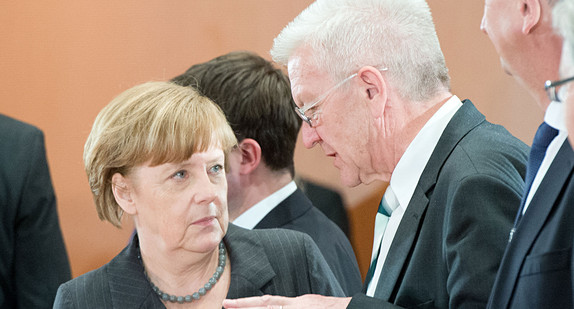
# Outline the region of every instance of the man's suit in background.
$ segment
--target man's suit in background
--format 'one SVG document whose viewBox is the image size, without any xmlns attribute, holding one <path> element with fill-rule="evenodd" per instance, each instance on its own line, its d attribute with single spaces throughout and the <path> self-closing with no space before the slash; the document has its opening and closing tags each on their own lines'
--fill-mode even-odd
<svg viewBox="0 0 574 309">
<path fill-rule="evenodd" d="M 490 308 L 573 308 L 574 289 L 572 285 L 574 277 L 574 267 L 572 258 L 574 241 L 574 153 L 567 139 L 561 147 L 531 201 L 525 214 L 520 221 L 506 251 L 500 267 L 500 272 L 495 283 L 489 305 Z"/>
<path fill-rule="evenodd" d="M 353 298 L 348 308 L 396 308 L 389 303 L 406 308 L 485 308 L 505 248 L 516 211 L 519 206 L 522 193 L 528 147 L 509 133 L 502 127 L 489 123 L 470 101 L 465 100 L 444 130 L 421 176 L 391 245 L 373 298 L 360 294 Z"/>
<path fill-rule="evenodd" d="M 0 308 L 51 308 L 59 285 L 71 278 L 69 263 L 59 224 L 55 197 L 46 158 L 43 133 L 32 126 L 0 114 Z"/>
<path fill-rule="evenodd" d="M 355 255 L 350 242 L 338 226 L 325 216 L 322 212 L 315 208 L 311 202 L 299 188 L 296 191 L 280 203 L 261 220 L 254 229 L 281 228 L 295 230 L 308 234 L 318 246 L 346 295 L 350 296 L 360 291 L 362 283 L 362 279 L 359 270 Z"/>
<path fill-rule="evenodd" d="M 311 201 L 313 205 L 320 210 L 343 231 L 348 238 L 350 238 L 350 230 L 347 212 L 341 196 L 337 191 L 321 185 L 307 179 L 301 178 L 296 178 L 297 185 Z"/>
<path fill-rule="evenodd" d="M 308 236 L 291 231 L 279 230 L 251 231 L 229 224 L 229 229 L 224 239 L 231 266 L 231 278 L 227 298 L 238 298 L 268 294 L 290 296 L 297 296 L 310 293 L 337 296 L 342 296 L 342 291 L 315 245 Z M 138 237 L 134 236 L 127 247 L 110 262 L 98 269 L 85 274 L 65 284 L 60 287 L 54 308 L 164 308 L 164 306 L 146 278 L 142 264 L 138 258 L 139 250 Z"/>
</svg>

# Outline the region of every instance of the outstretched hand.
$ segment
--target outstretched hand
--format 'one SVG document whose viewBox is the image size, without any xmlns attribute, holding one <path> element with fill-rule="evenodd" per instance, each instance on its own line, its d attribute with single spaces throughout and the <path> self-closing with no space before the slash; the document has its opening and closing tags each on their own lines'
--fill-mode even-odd
<svg viewBox="0 0 574 309">
<path fill-rule="evenodd" d="M 266 295 L 259 297 L 253 297 L 238 299 L 228 299 L 223 302 L 223 307 L 227 309 L 284 309 L 307 308 L 338 308 L 345 309 L 351 300 L 351 298 L 334 297 L 330 297 L 319 295 L 314 295 L 310 294 L 293 298 L 287 297 Z"/>
</svg>

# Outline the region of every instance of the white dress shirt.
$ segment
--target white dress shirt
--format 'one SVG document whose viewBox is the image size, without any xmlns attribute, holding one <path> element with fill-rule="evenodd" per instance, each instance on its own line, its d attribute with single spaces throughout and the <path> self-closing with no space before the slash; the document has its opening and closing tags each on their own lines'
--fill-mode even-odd
<svg viewBox="0 0 574 309">
<path fill-rule="evenodd" d="M 236 225 L 248 229 L 252 229 L 270 212 L 280 203 L 296 191 L 297 187 L 294 181 L 290 181 L 287 185 L 270 195 L 253 206 L 243 213 L 232 222 Z"/>
<path fill-rule="evenodd" d="M 554 138 L 547 148 L 546 153 L 533 181 L 523 208 L 523 215 L 524 215 L 532 199 L 558 152 L 567 138 L 568 134 L 565 123 L 564 103 L 555 102 L 551 102 L 545 113 L 544 120 L 551 127 L 559 131 L 558 135 Z"/>
<path fill-rule="evenodd" d="M 392 213 L 385 230 L 377 263 L 373 277 L 368 286 L 366 295 L 373 297 L 377 286 L 381 272 L 396 232 L 421 176 L 423 171 L 441 136 L 444 130 L 454 115 L 463 104 L 457 96 L 452 96 L 428 121 L 419 132 L 407 148 L 394 170 L 391 176 L 390 185 L 393 191 L 399 204 Z M 376 254 L 375 248 L 379 248 L 378 244 L 373 246 L 373 254 Z"/>
</svg>

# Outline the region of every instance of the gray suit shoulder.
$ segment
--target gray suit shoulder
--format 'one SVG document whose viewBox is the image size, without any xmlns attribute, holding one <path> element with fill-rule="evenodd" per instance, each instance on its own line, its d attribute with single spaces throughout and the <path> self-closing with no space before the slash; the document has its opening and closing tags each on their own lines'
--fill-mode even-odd
<svg viewBox="0 0 574 309">
<path fill-rule="evenodd" d="M 97 304 L 102 304 L 111 303 L 109 296 L 108 280 L 106 273 L 107 263 L 106 265 L 77 277 L 61 285 L 58 289 L 54 305 L 54 308 L 90 308 Z"/>
</svg>

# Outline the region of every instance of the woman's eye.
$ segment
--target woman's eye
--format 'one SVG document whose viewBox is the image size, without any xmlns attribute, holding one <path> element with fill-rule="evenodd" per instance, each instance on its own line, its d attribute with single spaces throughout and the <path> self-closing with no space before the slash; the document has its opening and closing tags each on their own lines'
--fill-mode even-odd
<svg viewBox="0 0 574 309">
<path fill-rule="evenodd" d="M 173 176 L 173 178 L 182 179 L 186 178 L 187 174 L 187 172 L 183 170 L 176 172 Z"/>
<path fill-rule="evenodd" d="M 215 165 L 210 168 L 210 173 L 214 174 L 218 174 L 222 173 L 224 168 L 223 167 L 222 165 L 218 164 Z"/>
</svg>

